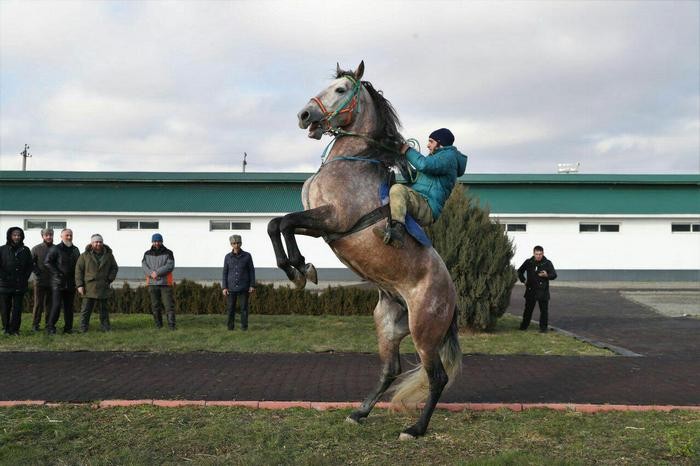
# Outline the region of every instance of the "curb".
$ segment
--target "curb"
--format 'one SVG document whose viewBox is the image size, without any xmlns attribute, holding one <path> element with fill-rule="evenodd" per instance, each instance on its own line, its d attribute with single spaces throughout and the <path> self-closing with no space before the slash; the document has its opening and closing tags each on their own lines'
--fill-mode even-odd
<svg viewBox="0 0 700 466">
<path fill-rule="evenodd" d="M 167 400 L 144 399 L 140 400 L 104 400 L 96 403 L 88 402 L 51 402 L 43 400 L 18 400 L 0 401 L 0 408 L 7 407 L 30 406 L 63 407 L 68 406 L 75 407 L 88 406 L 99 409 L 118 407 L 128 407 L 149 405 L 172 408 L 192 406 L 207 407 L 244 407 L 252 409 L 282 410 L 293 408 L 314 409 L 319 411 L 355 408 L 360 406 L 362 402 L 324 402 L 302 401 L 248 401 L 242 400 L 220 401 L 194 400 Z M 453 412 L 472 411 L 495 411 L 501 409 L 506 409 L 517 412 L 532 409 L 548 409 L 558 411 L 564 411 L 586 413 L 617 412 L 644 412 L 648 411 L 667 412 L 680 410 L 700 412 L 700 405 L 639 405 L 605 404 L 557 403 L 438 403 L 436 409 Z M 391 402 L 378 402 L 375 407 L 381 409 L 391 409 Z"/>
</svg>

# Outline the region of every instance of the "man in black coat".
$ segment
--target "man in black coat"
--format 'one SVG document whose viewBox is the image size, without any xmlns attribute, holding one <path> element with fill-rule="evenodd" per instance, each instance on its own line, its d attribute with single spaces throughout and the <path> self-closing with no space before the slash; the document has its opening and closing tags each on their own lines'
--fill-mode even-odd
<svg viewBox="0 0 700 466">
<path fill-rule="evenodd" d="M 74 313 L 74 302 L 76 290 L 75 271 L 80 252 L 78 248 L 72 244 L 73 231 L 65 228 L 61 233 L 61 242 L 51 248 L 45 257 L 44 264 L 51 273 L 52 299 L 52 306 L 46 333 L 50 335 L 56 334 L 56 325 L 58 321 L 62 304 L 64 309 L 64 326 L 63 333 L 68 334 L 72 333 Z"/>
<path fill-rule="evenodd" d="M 539 325 L 540 327 L 540 332 L 545 333 L 548 331 L 548 301 L 550 300 L 549 285 L 549 281 L 556 279 L 557 275 L 552 262 L 547 259 L 541 246 L 535 246 L 532 257 L 523 262 L 518 271 L 519 280 L 526 285 L 525 300 L 525 307 L 523 315 L 523 319 L 520 325 L 520 330 L 526 330 L 530 323 L 535 305 L 535 303 L 539 303 L 540 315 Z"/>
<path fill-rule="evenodd" d="M 33 270 L 31 251 L 23 244 L 24 232 L 20 227 L 12 227 L 7 230 L 6 244 L 0 247 L 0 313 L 4 334 L 19 335 L 24 294 L 28 288 L 28 280 Z"/>
<path fill-rule="evenodd" d="M 34 296 L 33 319 L 32 329 L 39 332 L 41 319 L 44 314 L 46 326 L 49 323 L 52 299 L 51 274 L 44 264 L 45 258 L 49 250 L 53 245 L 54 230 L 50 228 L 41 229 L 42 242 L 34 246 L 31 250 L 33 262 L 35 280 L 34 283 Z"/>
<path fill-rule="evenodd" d="M 222 283 L 223 295 L 227 297 L 228 330 L 233 330 L 235 326 L 235 310 L 237 297 L 240 297 L 241 315 L 241 328 L 245 331 L 248 327 L 248 306 L 249 294 L 255 292 L 255 272 L 252 257 L 249 253 L 241 249 L 242 241 L 240 235 L 233 235 L 229 238 L 233 251 L 225 256 Z"/>
</svg>

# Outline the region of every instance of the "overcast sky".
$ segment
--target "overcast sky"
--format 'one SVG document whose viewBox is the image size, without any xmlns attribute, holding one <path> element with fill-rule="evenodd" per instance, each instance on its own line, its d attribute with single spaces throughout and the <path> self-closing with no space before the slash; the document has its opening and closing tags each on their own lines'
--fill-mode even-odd
<svg viewBox="0 0 700 466">
<path fill-rule="evenodd" d="M 350 70 L 365 60 L 365 77 L 393 103 L 403 122 L 403 136 L 418 138 L 425 149 L 428 133 L 442 126 L 452 129 L 457 147 L 469 156 L 468 173 L 555 173 L 557 163 L 581 161 L 581 173 L 700 173 L 700 1 L 457 2 L 421 1 L 123 1 L 0 1 L 0 170 L 22 169 L 19 153 L 28 142 L 33 157 L 27 162 L 29 170 L 240 171 L 243 152 L 248 152 L 248 171 L 316 171 L 328 137 L 312 141 L 297 125 L 296 114 L 309 98 L 329 84 L 337 63 Z"/>
</svg>

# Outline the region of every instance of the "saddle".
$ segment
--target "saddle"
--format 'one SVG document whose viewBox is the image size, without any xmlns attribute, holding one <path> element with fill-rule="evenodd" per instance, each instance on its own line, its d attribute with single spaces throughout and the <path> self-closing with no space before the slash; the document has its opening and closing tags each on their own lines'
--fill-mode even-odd
<svg viewBox="0 0 700 466">
<path fill-rule="evenodd" d="M 336 240 L 369 227 L 381 220 L 390 216 L 389 195 L 390 183 L 393 184 L 395 180 L 393 173 L 390 180 L 380 185 L 378 195 L 382 205 L 376 209 L 361 217 L 347 232 L 326 234 L 323 237 L 327 244 Z M 422 245 L 426 247 L 431 247 L 432 243 L 420 224 L 411 216 L 407 214 L 405 220 L 406 232 Z"/>
</svg>

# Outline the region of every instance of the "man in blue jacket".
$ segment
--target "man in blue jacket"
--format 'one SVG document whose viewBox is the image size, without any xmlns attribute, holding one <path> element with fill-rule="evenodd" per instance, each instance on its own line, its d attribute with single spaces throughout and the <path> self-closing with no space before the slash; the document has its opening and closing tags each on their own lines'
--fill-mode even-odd
<svg viewBox="0 0 700 466">
<path fill-rule="evenodd" d="M 233 251 L 225 256 L 222 280 L 223 295 L 227 297 L 227 308 L 228 320 L 227 325 L 229 330 L 234 330 L 235 326 L 235 311 L 237 298 L 240 297 L 241 319 L 241 328 L 245 331 L 248 327 L 248 306 L 249 294 L 255 292 L 255 271 L 252 257 L 248 252 L 241 250 L 242 240 L 240 235 L 232 235 L 229 239 Z"/>
<path fill-rule="evenodd" d="M 428 146 L 429 156 L 424 157 L 419 152 L 405 144 L 401 147 L 401 152 L 416 169 L 418 173 L 415 180 L 409 180 L 409 185 L 395 184 L 390 189 L 391 224 L 388 224 L 386 229 L 374 228 L 374 233 L 386 243 L 396 248 L 402 248 L 404 244 L 405 232 L 405 219 L 407 212 L 422 226 L 428 226 L 438 219 L 445 203 L 456 183 L 456 178 L 464 174 L 467 162 L 467 156 L 458 151 L 453 145 L 455 137 L 448 128 L 442 128 L 432 132 L 429 137 Z"/>
</svg>

